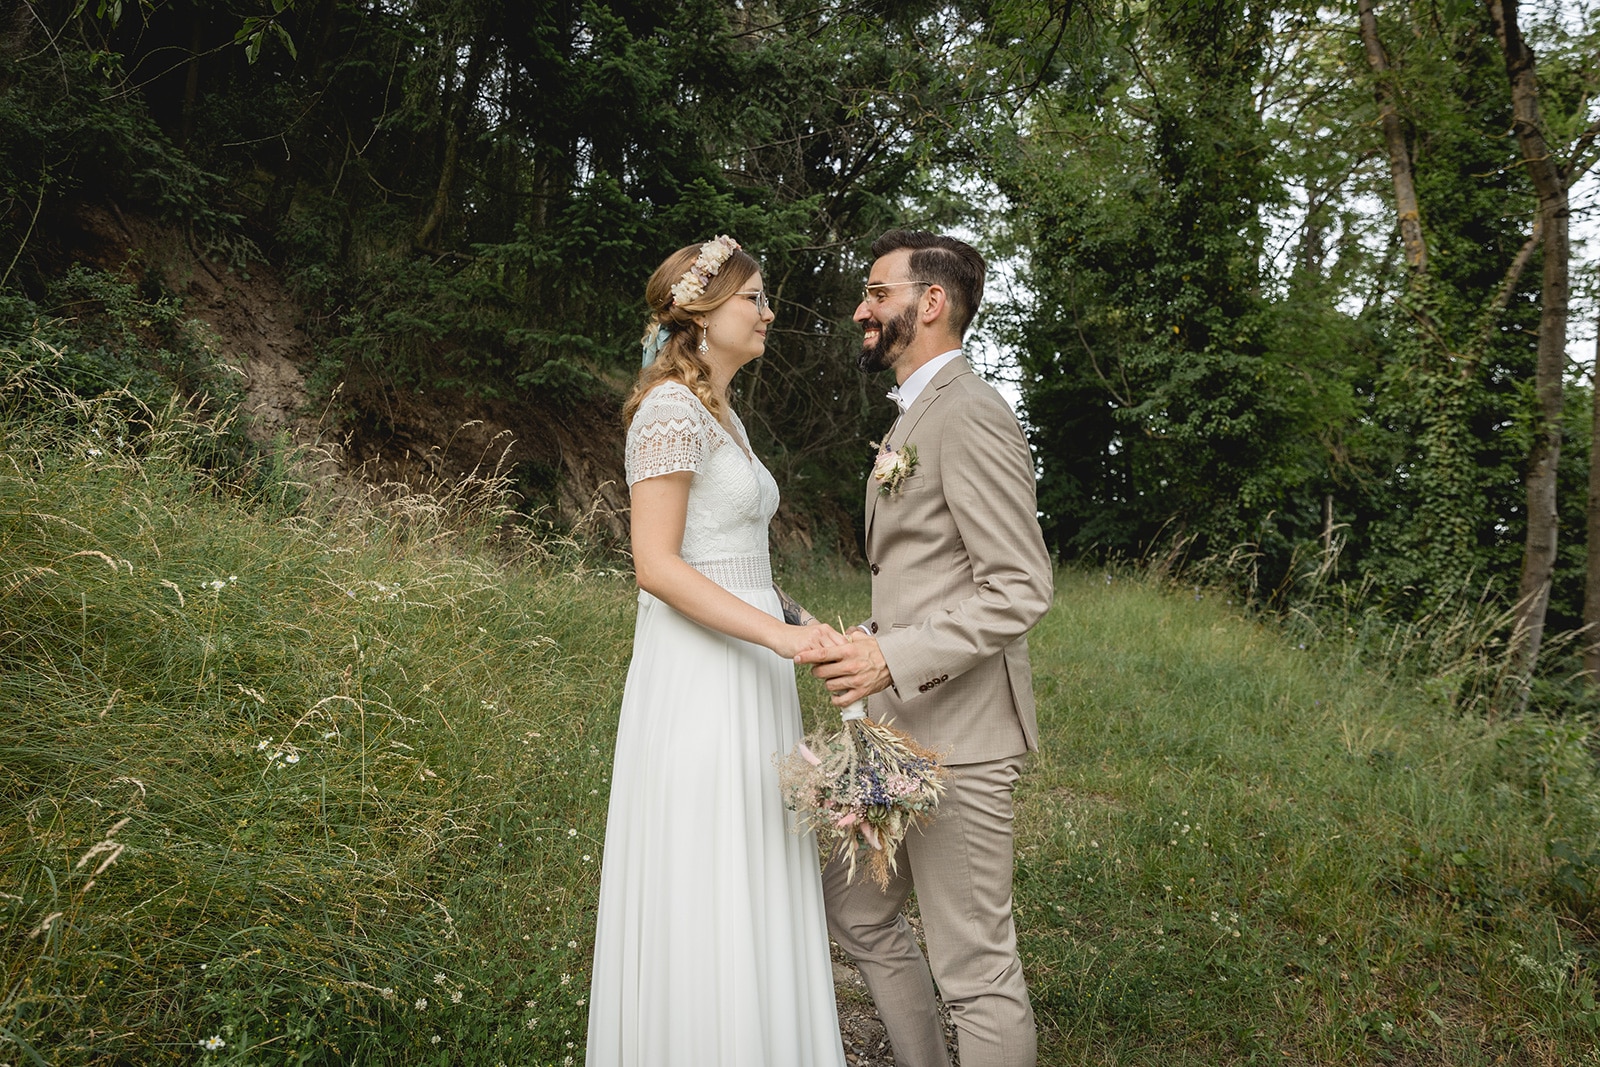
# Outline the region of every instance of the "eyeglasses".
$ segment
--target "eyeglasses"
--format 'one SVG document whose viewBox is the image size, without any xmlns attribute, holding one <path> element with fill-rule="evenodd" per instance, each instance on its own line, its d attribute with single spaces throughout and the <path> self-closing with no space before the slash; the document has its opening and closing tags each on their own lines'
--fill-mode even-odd
<svg viewBox="0 0 1600 1067">
<path fill-rule="evenodd" d="M 736 295 L 752 298 L 759 312 L 765 312 L 771 309 L 772 305 L 767 295 L 764 290 L 737 291 Z"/>
<path fill-rule="evenodd" d="M 894 287 L 909 285 L 929 286 L 936 283 L 928 281 L 909 280 L 911 281 L 904 281 L 877 283 L 869 283 L 864 286 L 861 296 L 862 302 L 880 304 L 889 297 L 887 290 Z"/>
</svg>

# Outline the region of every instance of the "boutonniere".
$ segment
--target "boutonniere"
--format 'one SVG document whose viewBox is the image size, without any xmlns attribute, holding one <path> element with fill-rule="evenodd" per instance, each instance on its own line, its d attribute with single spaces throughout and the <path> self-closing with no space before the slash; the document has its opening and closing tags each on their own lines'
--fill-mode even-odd
<svg viewBox="0 0 1600 1067">
<path fill-rule="evenodd" d="M 887 439 L 877 444 L 878 452 L 871 475 L 879 484 L 879 494 L 887 496 L 899 491 L 903 484 L 915 471 L 917 463 L 917 450 L 915 445 L 908 442 L 896 450 L 886 450 Z"/>
</svg>

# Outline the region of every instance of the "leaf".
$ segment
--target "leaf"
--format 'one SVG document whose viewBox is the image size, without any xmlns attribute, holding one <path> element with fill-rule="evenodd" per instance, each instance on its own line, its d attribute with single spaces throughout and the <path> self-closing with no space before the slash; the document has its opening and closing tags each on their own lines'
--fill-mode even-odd
<svg viewBox="0 0 1600 1067">
<path fill-rule="evenodd" d="M 20 1036 L 4 1026 L 0 1026 L 0 1036 L 16 1045 L 26 1053 L 37 1067 L 50 1067 L 49 1063 L 25 1040 Z"/>
<path fill-rule="evenodd" d="M 272 27 L 285 48 L 293 59 L 298 59 L 297 49 L 290 34 L 280 23 L 272 22 Z"/>
</svg>

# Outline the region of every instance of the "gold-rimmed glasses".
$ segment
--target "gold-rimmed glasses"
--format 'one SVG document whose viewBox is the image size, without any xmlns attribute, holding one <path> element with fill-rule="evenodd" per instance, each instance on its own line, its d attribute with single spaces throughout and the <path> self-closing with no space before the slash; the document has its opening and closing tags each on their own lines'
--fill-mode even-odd
<svg viewBox="0 0 1600 1067">
<path fill-rule="evenodd" d="M 882 304 L 889 296 L 888 290 L 895 287 L 910 285 L 928 286 L 934 284 L 930 281 L 916 280 L 870 283 L 865 284 L 862 291 L 861 298 L 863 303 Z"/>
</svg>

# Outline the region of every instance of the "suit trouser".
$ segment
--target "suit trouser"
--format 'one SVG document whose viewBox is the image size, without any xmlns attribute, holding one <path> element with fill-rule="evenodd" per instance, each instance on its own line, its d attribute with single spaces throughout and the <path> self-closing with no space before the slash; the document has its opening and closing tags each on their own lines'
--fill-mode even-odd
<svg viewBox="0 0 1600 1067">
<path fill-rule="evenodd" d="M 948 1067 L 949 1062 L 934 995 L 934 980 L 957 1028 L 961 1067 L 1034 1067 L 1037 1058 L 1035 1023 L 1022 972 L 1012 916 L 1013 791 L 1025 758 L 1021 755 L 995 761 L 955 766 L 933 822 L 906 835 L 887 891 L 881 891 L 859 864 L 854 884 L 846 882 L 847 865 L 836 857 L 825 866 L 823 883 L 830 934 L 856 962 L 875 1002 L 900 1067 Z M 925 962 L 902 910 L 914 887 L 929 951 Z"/>
</svg>

